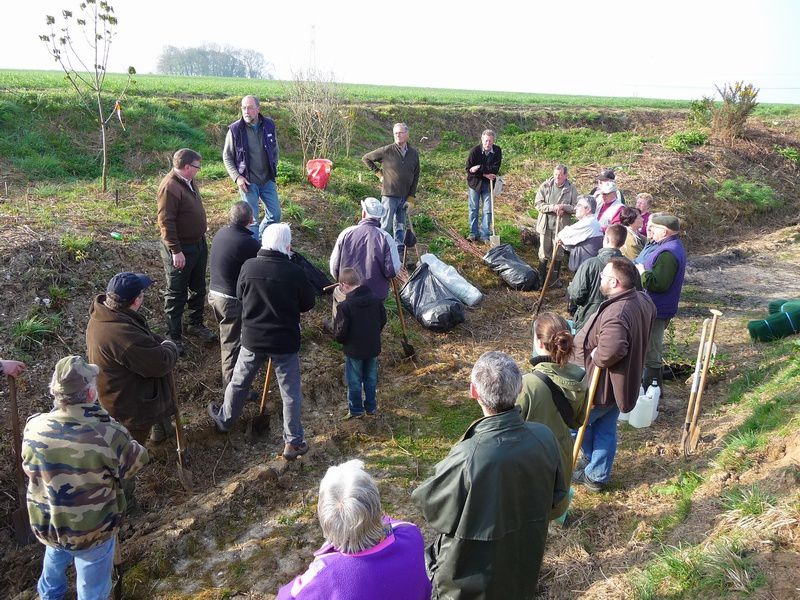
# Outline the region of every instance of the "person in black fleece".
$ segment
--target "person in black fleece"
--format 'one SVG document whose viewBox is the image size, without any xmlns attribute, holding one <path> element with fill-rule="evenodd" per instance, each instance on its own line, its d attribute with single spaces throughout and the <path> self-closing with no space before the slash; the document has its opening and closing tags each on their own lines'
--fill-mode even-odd
<svg viewBox="0 0 800 600">
<path fill-rule="evenodd" d="M 333 323 L 334 337 L 336 341 L 342 343 L 345 356 L 345 371 L 348 387 L 348 411 L 344 419 L 361 418 L 365 413 L 371 416 L 376 415 L 377 409 L 376 393 L 378 373 L 378 356 L 381 350 L 381 332 L 387 321 L 386 311 L 382 300 L 376 297 L 367 285 L 361 285 L 361 275 L 353 268 L 343 268 L 339 275 L 339 285 L 347 297 L 340 303 Z"/>
</svg>

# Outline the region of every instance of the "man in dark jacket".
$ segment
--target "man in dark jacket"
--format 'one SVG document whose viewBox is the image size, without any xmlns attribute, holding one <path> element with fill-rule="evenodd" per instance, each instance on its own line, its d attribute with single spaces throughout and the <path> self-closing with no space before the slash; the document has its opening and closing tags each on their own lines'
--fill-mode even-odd
<svg viewBox="0 0 800 600">
<path fill-rule="evenodd" d="M 382 183 L 382 201 L 385 211 L 381 221 L 382 228 L 395 238 L 399 254 L 403 254 L 408 201 L 413 203 L 416 193 L 420 169 L 418 152 L 408 144 L 409 131 L 406 123 L 396 123 L 393 127 L 394 143 L 377 149 L 364 155 L 361 160 L 375 173 Z"/>
<path fill-rule="evenodd" d="M 412 494 L 412 500 L 438 534 L 426 553 L 426 562 L 433 586 L 432 598 L 501 598 L 526 599 L 534 597 L 546 540 L 550 511 L 568 493 L 562 475 L 561 456 L 557 441 L 548 427 L 539 423 L 525 423 L 514 404 L 522 386 L 522 374 L 512 358 L 502 352 L 487 352 L 479 358 L 472 370 L 470 392 L 483 411 L 484 417 L 474 422 L 444 460 L 436 465 L 434 475 L 422 483 Z"/>
<path fill-rule="evenodd" d="M 378 375 L 378 357 L 381 351 L 381 332 L 387 321 L 386 312 L 383 301 L 375 296 L 368 286 L 362 284 L 362 280 L 356 269 L 348 267 L 341 270 L 339 277 L 339 286 L 346 296 L 339 306 L 333 321 L 334 339 L 343 345 L 343 351 L 345 355 L 345 374 L 348 387 L 348 412 L 345 419 L 362 417 L 366 410 L 366 415 L 375 415 L 377 408 L 376 394 Z"/>
<path fill-rule="evenodd" d="M 173 157 L 173 169 L 161 181 L 157 197 L 157 220 L 161 236 L 160 252 L 164 266 L 167 282 L 165 297 L 165 313 L 168 330 L 168 337 L 176 343 L 180 355 L 184 354 L 182 338 L 182 317 L 185 305 L 189 308 L 187 333 L 201 337 L 207 344 L 216 341 L 216 334 L 203 324 L 203 312 L 206 290 L 206 271 L 208 252 L 205 236 L 207 228 L 207 217 L 195 178 L 200 169 L 201 155 L 191 149 L 185 148 L 177 151 Z"/>
<path fill-rule="evenodd" d="M 679 237 L 680 225 L 678 217 L 666 214 L 653 214 L 648 227 L 653 239 L 642 251 L 635 262 L 641 275 L 642 286 L 656 305 L 657 313 L 650 335 L 642 381 L 646 387 L 655 379 L 660 387 L 662 383 L 663 346 L 664 333 L 672 317 L 676 316 L 684 279 L 687 256 Z"/>
<path fill-rule="evenodd" d="M 488 242 L 493 209 L 490 204 L 491 200 L 490 185 L 493 185 L 501 167 L 502 157 L 502 152 L 500 147 L 494 144 L 496 135 L 492 129 L 485 129 L 481 136 L 481 143 L 472 148 L 468 156 L 466 163 L 468 190 L 468 203 L 470 232 L 467 239 L 474 241 Z M 482 207 L 483 216 L 482 223 L 479 229 L 479 215 Z"/>
<path fill-rule="evenodd" d="M 170 379 L 178 357 L 178 349 L 175 343 L 152 333 L 139 310 L 143 302 L 145 289 L 153 283 L 146 274 L 124 272 L 115 275 L 108 283 L 106 293 L 96 296 L 92 304 L 86 331 L 87 356 L 90 362 L 100 368 L 96 383 L 99 402 L 109 414 L 127 428 L 133 439 L 144 445 L 149 431 L 151 441 L 158 443 L 163 441 L 174 432 L 169 418 L 177 412 Z M 137 507 L 135 496 L 135 477 L 122 480 L 122 488 L 125 494 L 129 512 Z"/>
<path fill-rule="evenodd" d="M 249 224 L 253 237 L 259 240 L 268 224 L 280 221 L 281 209 L 276 183 L 279 150 L 275 122 L 261 113 L 260 103 L 257 97 L 249 95 L 242 98 L 241 105 L 242 118 L 230 124 L 226 135 L 222 156 L 227 172 L 238 188 L 241 199 L 249 204 L 253 212 L 254 224 Z M 265 213 L 260 225 L 257 224 L 259 211 L 259 199 L 264 205 Z"/>
<path fill-rule="evenodd" d="M 315 292 L 302 268 L 290 262 L 291 242 L 291 231 L 288 224 L 278 223 L 268 226 L 262 239 L 262 248 L 255 257 L 245 262 L 241 269 L 237 286 L 237 296 L 242 304 L 242 326 L 241 347 L 231 380 L 225 391 L 224 402 L 221 408 L 212 402 L 208 406 L 208 413 L 218 430 L 228 432 L 240 415 L 246 396 L 257 373 L 267 359 L 271 359 L 283 402 L 284 458 L 292 460 L 308 451 L 300 418 L 302 399 L 300 380 L 300 313 L 310 311 L 315 305 Z"/>
<path fill-rule="evenodd" d="M 115 275 L 108 283 L 106 293 L 96 296 L 92 304 L 86 331 L 87 356 L 90 362 L 100 367 L 97 383 L 99 401 L 109 414 L 125 426 L 136 440 L 143 444 L 152 426 L 151 441 L 162 441 L 171 430 L 168 425 L 171 416 L 176 413 L 175 400 L 172 395 L 170 379 L 177 360 L 178 352 L 175 343 L 151 332 L 143 316 L 139 313 L 144 297 L 144 292 L 153 282 L 147 275 L 124 272 Z"/>
<path fill-rule="evenodd" d="M 213 238 L 210 259 L 210 268 L 209 301 L 220 327 L 220 340 L 223 389 L 229 384 L 240 349 L 241 319 L 242 307 L 236 295 L 236 287 L 241 268 L 245 261 L 256 256 L 260 248 L 260 243 L 252 236 L 248 227 L 253 221 L 253 213 L 248 203 L 240 200 L 232 206 L 230 212 L 230 224 L 220 229 Z"/>
<path fill-rule="evenodd" d="M 600 491 L 610 479 L 617 443 L 617 421 L 620 411 L 629 412 L 635 406 L 639 391 L 640 379 L 652 323 L 656 314 L 655 305 L 645 293 L 636 290 L 636 283 L 639 277 L 635 266 L 626 257 L 611 258 L 601 272 L 600 291 L 607 299 L 589 319 L 575 337 L 576 361 L 583 363 L 588 375 L 595 367 L 603 370 L 593 402 L 588 426 L 582 443 L 583 463 L 576 466 L 572 479 L 593 491 Z"/>
<path fill-rule="evenodd" d="M 583 325 L 605 299 L 600 290 L 600 275 L 602 270 L 611 258 L 622 256 L 620 249 L 625 242 L 627 233 L 625 228 L 620 225 L 612 225 L 607 230 L 603 238 L 603 246 L 596 257 L 590 258 L 581 264 L 568 288 L 568 295 L 570 303 L 576 307 L 574 315 L 574 326 L 576 331 L 581 329 Z"/>
</svg>

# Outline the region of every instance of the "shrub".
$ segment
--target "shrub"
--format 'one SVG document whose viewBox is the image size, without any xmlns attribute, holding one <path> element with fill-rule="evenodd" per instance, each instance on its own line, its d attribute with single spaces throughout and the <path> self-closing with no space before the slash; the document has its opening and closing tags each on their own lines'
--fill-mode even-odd
<svg viewBox="0 0 800 600">
<path fill-rule="evenodd" d="M 776 152 L 785 158 L 796 163 L 796 164 L 800 165 L 800 152 L 798 149 L 791 147 L 784 147 L 776 145 L 775 144 L 774 148 Z"/>
<path fill-rule="evenodd" d="M 88 256 L 88 251 L 93 241 L 91 236 L 84 236 L 67 233 L 60 240 L 60 246 L 70 254 L 76 262 L 83 262 Z"/>
<path fill-rule="evenodd" d="M 682 131 L 674 134 L 665 140 L 663 145 L 668 149 L 680 153 L 687 153 L 691 151 L 693 147 L 704 145 L 708 139 L 708 134 L 698 131 Z"/>
<path fill-rule="evenodd" d="M 279 185 L 285 185 L 289 183 L 300 183 L 305 180 L 302 169 L 297 165 L 291 162 L 282 159 L 278 164 L 276 179 L 276 183 Z"/>
<path fill-rule="evenodd" d="M 716 199 L 734 202 L 752 207 L 757 212 L 764 212 L 777 207 L 782 203 L 780 199 L 772 188 L 764 184 L 748 181 L 743 178 L 725 180 L 715 194 Z"/>
<path fill-rule="evenodd" d="M 712 98 L 704 96 L 701 100 L 694 100 L 690 102 L 690 107 L 689 122 L 693 125 L 701 127 L 707 127 L 711 125 L 712 117 L 712 111 L 714 107 L 714 102 Z"/>
<path fill-rule="evenodd" d="M 722 103 L 713 105 L 711 109 L 712 116 L 711 125 L 713 135 L 724 142 L 730 142 L 742 134 L 746 120 L 758 104 L 756 100 L 759 90 L 752 85 L 740 81 L 733 84 L 725 84 L 722 89 L 716 88 L 722 99 Z"/>
</svg>

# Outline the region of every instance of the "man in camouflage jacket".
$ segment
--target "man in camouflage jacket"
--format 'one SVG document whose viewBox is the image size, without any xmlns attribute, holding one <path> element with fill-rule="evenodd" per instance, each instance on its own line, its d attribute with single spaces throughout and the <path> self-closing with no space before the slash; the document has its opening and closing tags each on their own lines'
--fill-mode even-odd
<svg viewBox="0 0 800 600">
<path fill-rule="evenodd" d="M 22 449 L 23 467 L 29 479 L 27 501 L 31 527 L 37 539 L 46 546 L 42 572 L 37 587 L 41 599 L 62 598 L 67 590 L 66 568 L 74 561 L 79 599 L 89 598 L 106 599 L 111 591 L 113 562 L 117 531 L 124 516 L 126 506 L 121 481 L 134 475 L 148 460 L 147 450 L 134 440 L 125 428 L 114 420 L 97 402 L 96 379 L 100 368 L 77 356 L 68 356 L 57 363 L 50 385 L 50 391 L 54 398 L 54 409 L 48 413 L 34 415 L 28 421 L 24 431 Z"/>
</svg>

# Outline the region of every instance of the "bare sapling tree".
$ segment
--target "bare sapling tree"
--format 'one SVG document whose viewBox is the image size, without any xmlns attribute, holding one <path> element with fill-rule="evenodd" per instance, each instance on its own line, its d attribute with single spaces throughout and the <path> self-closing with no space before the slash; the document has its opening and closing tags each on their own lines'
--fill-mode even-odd
<svg viewBox="0 0 800 600">
<path fill-rule="evenodd" d="M 287 91 L 288 100 L 287 104 L 292 122 L 298 133 L 303 154 L 304 163 L 311 158 L 332 158 L 338 154 L 344 143 L 349 154 L 349 144 L 356 112 L 345 109 L 345 101 L 343 93 L 331 74 L 325 74 L 310 68 L 308 71 L 294 75 Z"/>
<path fill-rule="evenodd" d="M 136 74 L 134 67 L 128 67 L 127 79 L 122 91 L 112 100 L 106 92 L 106 77 L 110 48 L 118 22 L 112 6 L 104 1 L 84 0 L 79 4 L 81 17 L 73 17 L 73 11 L 62 9 L 62 25 L 56 30 L 56 18 L 49 15 L 45 18 L 50 31 L 38 37 L 45 43 L 48 51 L 66 74 L 66 79 L 77 94 L 79 107 L 89 113 L 99 130 L 102 149 L 102 191 L 107 192 L 107 178 L 108 158 L 107 135 L 109 123 L 116 113 L 120 124 L 124 128 L 121 111 L 121 103 Z M 75 31 L 80 32 L 77 41 L 73 35 Z"/>
</svg>

